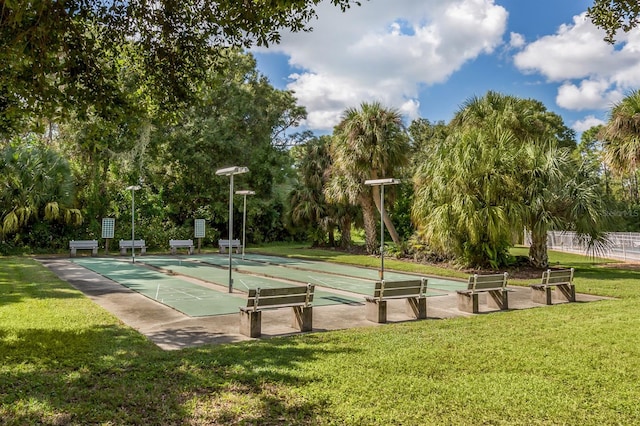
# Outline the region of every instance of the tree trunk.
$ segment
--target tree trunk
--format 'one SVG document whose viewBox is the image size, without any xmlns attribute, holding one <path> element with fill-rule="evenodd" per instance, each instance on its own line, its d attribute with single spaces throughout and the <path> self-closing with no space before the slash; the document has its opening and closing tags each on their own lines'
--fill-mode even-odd
<svg viewBox="0 0 640 426">
<path fill-rule="evenodd" d="M 387 205 L 385 204 L 384 218 L 383 218 L 385 226 L 394 243 L 399 246 L 401 245 L 401 240 L 388 214 L 387 209 Z M 380 199 L 380 186 L 373 186 L 372 190 L 374 202 L 379 214 L 381 212 Z"/>
<path fill-rule="evenodd" d="M 327 231 L 328 233 L 328 243 L 330 247 L 335 247 L 335 227 L 333 226 L 329 226 Z"/>
<path fill-rule="evenodd" d="M 351 219 L 346 215 L 339 219 L 339 225 L 341 233 L 340 243 L 340 247 L 347 248 L 351 246 Z"/>
<path fill-rule="evenodd" d="M 365 233 L 365 243 L 367 252 L 371 254 L 375 252 L 377 247 L 377 233 L 375 215 L 375 207 L 370 197 L 363 194 L 360 202 L 362 209 Z"/>
<path fill-rule="evenodd" d="M 539 268 L 547 268 L 549 265 L 548 261 L 547 244 L 547 234 L 546 230 L 543 232 L 536 232 L 532 231 L 531 238 L 531 244 L 529 250 L 529 260 L 532 265 Z"/>
</svg>

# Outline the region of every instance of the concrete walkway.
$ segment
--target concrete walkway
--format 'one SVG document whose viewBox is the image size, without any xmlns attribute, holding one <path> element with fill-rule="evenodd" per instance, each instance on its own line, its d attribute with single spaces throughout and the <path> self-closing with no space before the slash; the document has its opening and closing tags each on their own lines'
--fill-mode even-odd
<svg viewBox="0 0 640 426">
<path fill-rule="evenodd" d="M 232 314 L 201 317 L 190 317 L 127 288 L 113 281 L 63 258 L 39 258 L 39 262 L 98 304 L 117 317 L 125 324 L 143 334 L 160 347 L 166 350 L 174 350 L 200 345 L 238 342 L 251 339 L 239 333 L 239 314 Z M 359 327 L 376 327 L 385 325 L 370 322 L 365 319 L 365 308 L 362 295 L 344 292 L 345 296 L 360 298 L 363 302 L 349 305 L 315 306 L 313 312 L 313 332 L 325 331 Z M 292 309 L 278 309 L 263 312 L 262 321 L 262 338 L 298 333 L 290 325 Z M 429 297 L 427 301 L 427 311 L 428 319 L 440 319 L 473 315 L 458 311 L 456 292 L 451 292 L 440 296 Z M 510 286 L 509 307 L 513 310 L 545 306 L 531 302 L 530 288 L 526 287 Z M 388 323 L 414 320 L 405 314 L 404 300 L 388 302 Z M 577 294 L 577 302 L 586 302 L 605 299 L 597 296 Z M 481 295 L 480 300 L 480 314 L 489 312 Z M 218 287 L 221 292 L 227 291 L 227 288 Z M 202 285 L 213 285 L 196 281 Z"/>
</svg>

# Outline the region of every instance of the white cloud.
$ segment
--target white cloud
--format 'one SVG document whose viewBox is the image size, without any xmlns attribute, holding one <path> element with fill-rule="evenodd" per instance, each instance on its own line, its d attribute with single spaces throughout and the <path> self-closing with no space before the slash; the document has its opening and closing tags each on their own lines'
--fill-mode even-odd
<svg viewBox="0 0 640 426">
<path fill-rule="evenodd" d="M 542 37 L 528 45 L 514 56 L 514 63 L 522 72 L 542 74 L 548 81 L 560 83 L 555 101 L 560 106 L 569 110 L 608 109 L 615 102 L 619 101 L 627 91 L 640 85 L 640 30 L 635 30 L 629 33 L 619 35 L 619 43 L 614 46 L 603 41 L 604 33 L 601 29 L 596 28 L 584 13 L 573 17 L 573 24 L 560 26 L 555 34 Z"/>
<path fill-rule="evenodd" d="M 592 127 L 605 124 L 606 122 L 592 115 L 589 115 L 583 118 L 585 119 L 575 121 L 570 127 L 577 132 L 584 132 L 588 130 Z"/>
<path fill-rule="evenodd" d="M 523 47 L 526 43 L 525 37 L 521 34 L 513 32 L 511 32 L 510 35 L 509 47 L 516 49 L 519 49 Z"/>
<path fill-rule="evenodd" d="M 608 108 L 623 98 L 624 94 L 614 88 L 612 89 L 610 83 L 605 80 L 582 80 L 579 85 L 571 83 L 564 83 L 559 87 L 556 102 L 561 107 L 572 110 L 588 110 Z"/>
<path fill-rule="evenodd" d="M 283 34 L 282 43 L 267 50 L 289 55 L 289 63 L 301 71 L 290 76 L 289 89 L 294 90 L 300 104 L 305 106 L 309 114 L 306 124 L 309 128 L 329 130 L 339 121 L 340 114 L 348 107 L 356 107 L 362 102 L 375 100 L 399 109 L 411 118 L 417 117 L 419 86 L 444 82 L 467 62 L 481 55 L 493 52 L 502 42 L 508 14 L 504 8 L 495 4 L 493 0 L 397 0 L 391 1 L 372 0 L 361 7 L 351 8 L 345 13 L 324 1 L 317 9 L 319 19 L 311 23 L 314 29 L 311 33 Z"/>
</svg>

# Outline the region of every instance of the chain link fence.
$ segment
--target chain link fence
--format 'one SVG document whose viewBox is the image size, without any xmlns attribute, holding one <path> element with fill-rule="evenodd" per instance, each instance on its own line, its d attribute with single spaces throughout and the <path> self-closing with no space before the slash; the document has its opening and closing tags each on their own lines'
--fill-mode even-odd
<svg viewBox="0 0 640 426">
<path fill-rule="evenodd" d="M 608 243 L 603 252 L 598 252 L 596 256 L 629 261 L 640 261 L 640 233 L 636 232 L 612 232 L 606 234 Z M 576 233 L 571 231 L 549 231 L 547 243 L 550 250 L 563 251 L 590 255 L 587 245 L 576 237 Z M 525 244 L 529 245 L 531 241 L 529 233 L 525 237 Z"/>
</svg>

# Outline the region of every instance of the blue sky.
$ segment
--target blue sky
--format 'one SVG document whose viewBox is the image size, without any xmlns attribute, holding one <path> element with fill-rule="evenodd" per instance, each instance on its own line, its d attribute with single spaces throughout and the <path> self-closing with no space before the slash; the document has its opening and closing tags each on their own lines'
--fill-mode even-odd
<svg viewBox="0 0 640 426">
<path fill-rule="evenodd" d="M 474 96 L 482 96 L 489 90 L 542 101 L 548 109 L 561 115 L 567 124 L 579 133 L 606 120 L 610 106 L 631 91 L 640 88 L 640 30 L 620 35 L 615 46 L 604 43 L 604 32 L 594 27 L 584 14 L 592 2 L 588 0 L 371 0 L 342 13 L 326 1 L 318 7 L 318 19 L 311 23 L 314 31 L 307 33 L 284 33 L 281 44 L 253 50 L 260 71 L 278 88 L 293 90 L 300 104 L 306 106 L 309 116 L 303 127 L 319 134 L 330 133 L 345 108 L 357 107 L 363 102 L 380 101 L 383 105 L 400 109 L 408 122 L 417 117 L 448 122 L 465 101 Z"/>
</svg>

